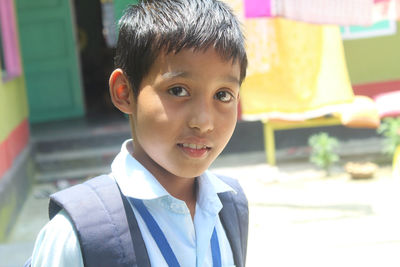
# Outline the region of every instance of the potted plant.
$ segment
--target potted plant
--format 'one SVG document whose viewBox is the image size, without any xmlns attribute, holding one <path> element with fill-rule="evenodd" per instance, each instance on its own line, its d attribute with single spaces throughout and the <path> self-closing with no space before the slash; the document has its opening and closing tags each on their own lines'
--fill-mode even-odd
<svg viewBox="0 0 400 267">
<path fill-rule="evenodd" d="M 327 133 L 323 132 L 318 134 L 313 135 L 309 138 L 308 142 L 311 147 L 310 161 L 315 164 L 319 167 L 323 168 L 329 177 L 331 173 L 331 166 L 339 160 L 339 156 L 335 150 L 338 146 L 339 143 L 337 139 L 333 137 L 330 137 Z"/>
<path fill-rule="evenodd" d="M 383 144 L 383 152 L 388 155 L 392 157 L 395 153 L 396 149 L 400 146 L 400 117 L 393 118 L 391 117 L 389 118 L 385 118 L 378 129 L 377 132 L 384 137 Z"/>
</svg>

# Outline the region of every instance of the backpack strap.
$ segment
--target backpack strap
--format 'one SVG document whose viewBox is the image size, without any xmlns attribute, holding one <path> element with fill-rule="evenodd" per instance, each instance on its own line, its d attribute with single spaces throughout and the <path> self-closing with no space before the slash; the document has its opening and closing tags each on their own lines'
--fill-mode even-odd
<svg viewBox="0 0 400 267">
<path fill-rule="evenodd" d="M 142 235 L 132 208 L 131 205 L 125 195 L 124 196 L 120 190 L 120 195 L 122 196 L 123 204 L 125 209 L 131 237 L 132 237 L 132 241 L 134 250 L 134 255 L 136 255 L 136 261 L 138 266 L 149 267 L 151 267 L 150 262 L 145 244 Z"/>
<path fill-rule="evenodd" d="M 228 192 L 224 192 L 218 194 L 223 206 L 222 210 L 220 212 L 220 216 L 221 222 L 226 232 L 229 242 L 231 246 L 235 264 L 236 266 L 241 267 L 245 266 L 247 249 L 249 216 L 248 209 L 248 201 L 238 181 L 228 177 L 217 175 L 221 180 L 233 188 L 238 193 Z"/>
<path fill-rule="evenodd" d="M 134 215 L 132 209 L 126 199 L 120 191 L 114 179 L 106 175 L 103 175 L 92 179 L 82 184 L 77 185 L 56 193 L 50 196 L 49 211 L 50 218 L 52 218 L 63 208 L 70 217 L 75 227 L 80 244 L 85 267 L 97 266 L 101 267 L 118 266 L 150 266 L 150 263 L 145 245 Z"/>
</svg>

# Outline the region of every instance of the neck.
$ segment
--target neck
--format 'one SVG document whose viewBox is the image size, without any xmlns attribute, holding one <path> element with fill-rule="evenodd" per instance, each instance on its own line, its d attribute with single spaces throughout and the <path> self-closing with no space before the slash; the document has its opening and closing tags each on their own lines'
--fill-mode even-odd
<svg viewBox="0 0 400 267">
<path fill-rule="evenodd" d="M 146 169 L 152 173 L 152 174 L 158 181 L 166 190 L 170 194 L 174 197 L 181 200 L 185 202 L 190 212 L 193 220 L 194 217 L 197 197 L 197 193 L 196 178 L 186 178 L 177 176 L 160 167 L 154 165 L 158 164 L 151 160 L 144 160 L 136 156 L 133 150 L 133 147 L 128 146 L 128 150 L 132 156 L 142 164 Z"/>
<path fill-rule="evenodd" d="M 192 220 L 194 217 L 197 197 L 197 185 L 196 178 L 184 178 L 178 177 L 171 175 L 174 177 L 170 177 L 166 176 L 155 176 L 160 183 L 172 196 L 185 202 L 191 214 Z"/>
<path fill-rule="evenodd" d="M 160 166 L 150 158 L 146 158 L 138 157 L 133 147 L 128 147 L 128 150 L 132 156 L 142 164 L 151 173 L 166 190 L 170 194 L 174 197 L 181 200 L 185 202 L 190 212 L 193 220 L 195 211 L 196 204 L 197 194 L 196 178 L 190 178 L 180 177 L 173 174 L 166 170 Z M 146 155 L 146 153 L 141 153 L 142 155 Z"/>
</svg>

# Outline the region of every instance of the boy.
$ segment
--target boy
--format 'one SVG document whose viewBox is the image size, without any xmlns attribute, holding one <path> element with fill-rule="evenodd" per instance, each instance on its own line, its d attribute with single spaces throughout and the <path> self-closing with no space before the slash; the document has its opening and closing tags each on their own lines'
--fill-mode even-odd
<svg viewBox="0 0 400 267">
<path fill-rule="evenodd" d="M 148 0 L 128 8 L 119 23 L 120 28 L 115 60 L 116 68 L 111 75 L 109 84 L 112 101 L 117 108 L 131 117 L 133 139 L 125 142 L 112 164 L 110 175 L 98 177 L 81 185 L 59 192 L 52 196 L 49 208 L 52 219 L 41 231 L 36 242 L 32 258 L 32 266 L 219 266 L 244 266 L 247 246 L 248 213 L 247 202 L 239 185 L 232 179 L 214 176 L 206 170 L 227 144 L 235 128 L 240 85 L 245 77 L 247 62 L 243 38 L 238 22 L 228 7 L 217 0 Z M 120 191 L 111 189 L 116 183 Z M 114 191 L 118 192 L 116 197 L 109 197 Z"/>
</svg>

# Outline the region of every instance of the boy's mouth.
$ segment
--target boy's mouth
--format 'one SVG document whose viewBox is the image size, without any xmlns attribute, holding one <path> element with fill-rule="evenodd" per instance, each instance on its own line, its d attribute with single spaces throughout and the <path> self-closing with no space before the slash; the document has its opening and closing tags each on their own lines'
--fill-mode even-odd
<svg viewBox="0 0 400 267">
<path fill-rule="evenodd" d="M 185 143 L 177 143 L 178 147 L 182 149 L 187 155 L 194 158 L 198 158 L 202 157 L 207 154 L 208 151 L 212 149 L 211 148 L 204 144 Z"/>
<path fill-rule="evenodd" d="M 198 149 L 210 149 L 210 147 L 208 147 L 204 144 L 199 144 L 185 143 L 181 143 L 183 144 L 178 144 L 178 146 L 181 146 L 185 148 Z"/>
</svg>

